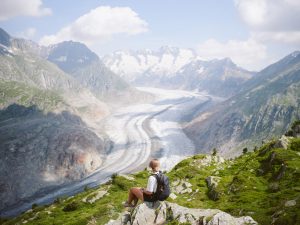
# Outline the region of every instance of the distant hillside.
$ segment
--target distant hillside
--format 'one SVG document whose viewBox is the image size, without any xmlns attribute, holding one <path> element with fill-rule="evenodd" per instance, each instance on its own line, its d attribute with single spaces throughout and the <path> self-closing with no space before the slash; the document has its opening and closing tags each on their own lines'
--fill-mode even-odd
<svg viewBox="0 0 300 225">
<path fill-rule="evenodd" d="M 168 209 L 164 209 L 164 205 L 155 211 L 151 217 L 151 209 L 141 206 L 127 214 L 132 216 L 128 218 L 133 224 L 137 224 L 136 220 L 148 221 L 144 224 L 151 224 L 155 212 L 161 218 L 163 212 L 167 213 L 164 217 L 168 224 L 180 224 L 177 220 L 180 216 L 182 222 L 212 221 L 208 224 L 217 224 L 215 217 L 219 211 L 206 209 L 219 209 L 237 217 L 250 216 L 260 224 L 265 225 L 273 224 L 278 225 L 294 225 L 300 223 L 300 202 L 299 198 L 300 182 L 299 176 L 300 160 L 300 127 L 299 122 L 293 125 L 288 137 L 284 136 L 281 140 L 272 141 L 250 153 L 244 150 L 244 154 L 234 160 L 225 160 L 216 153 L 212 155 L 196 155 L 179 163 L 167 174 L 171 180 L 172 193 L 168 200 L 171 204 L 167 204 Z M 59 198 L 53 204 L 46 206 L 39 206 L 33 205 L 32 209 L 16 218 L 8 220 L 3 219 L 1 224 L 16 224 L 21 223 L 36 224 L 105 224 L 111 220 L 110 224 L 119 224 L 111 221 L 117 219 L 121 212 L 127 213 L 122 206 L 122 201 L 126 200 L 129 188 L 136 186 L 145 186 L 150 172 L 146 170 L 132 175 L 114 175 L 109 182 L 94 189 L 89 189 L 75 196 Z M 234 221 L 232 217 L 223 215 L 218 222 L 225 221 Z M 198 213 L 205 215 L 200 218 L 192 217 Z M 240 220 L 236 224 L 249 224 Z M 181 216 L 183 210 L 186 216 Z M 178 204 L 189 208 L 179 207 Z M 129 217 L 122 217 L 123 221 Z"/>
<path fill-rule="evenodd" d="M 241 88 L 241 93 L 233 97 L 212 109 L 204 113 L 186 125 L 185 130 L 187 134 L 201 151 L 209 151 L 213 148 L 219 148 L 224 155 L 231 156 L 237 154 L 236 149 L 243 146 L 254 146 L 259 144 L 266 139 L 279 136 L 286 131 L 291 122 L 300 118 L 300 56 L 299 52 L 294 52 L 281 60 L 258 73 L 255 77 L 247 81 Z"/>
<path fill-rule="evenodd" d="M 97 55 L 81 43 L 71 41 L 67 41 L 49 47 L 47 59 L 55 64 L 65 72 L 69 74 L 83 86 L 91 91 L 96 96 L 109 104 L 112 103 L 123 102 L 128 103 L 143 100 L 143 97 L 147 98 L 147 95 L 138 91 L 132 87 L 124 80 L 114 73 L 104 65 Z"/>
<path fill-rule="evenodd" d="M 47 59 L 56 64 L 60 68 L 67 73 L 71 75 L 86 87 L 92 90 L 96 94 L 102 96 L 110 92 L 123 91 L 129 88 L 129 85 L 116 75 L 108 69 L 105 66 L 100 60 L 98 56 L 90 50 L 83 44 L 76 42 L 69 41 L 67 42 L 63 42 L 49 47 L 49 51 Z"/>
<path fill-rule="evenodd" d="M 21 86 L 29 95 L 31 87 L 33 92 L 38 90 L 55 93 L 58 96 L 65 102 L 65 106 L 68 106 L 68 111 L 84 117 L 89 116 L 91 108 L 94 112 L 98 112 L 98 117 L 93 116 L 94 120 L 98 120 L 102 117 L 103 118 L 108 112 L 108 105 L 95 97 L 90 90 L 86 88 L 77 80 L 69 74 L 66 73 L 60 69 L 54 64 L 44 58 L 47 53 L 47 49 L 36 44 L 36 43 L 26 40 L 12 37 L 2 29 L 0 29 L 0 77 L 1 81 L 6 82 L 11 86 L 14 84 L 18 86 L 14 89 L 18 89 L 21 84 Z M 7 103 L 3 102 L 2 107 L 6 106 L 10 103 L 20 103 L 22 102 L 17 100 L 22 98 L 22 96 L 27 94 L 19 92 L 20 96 L 15 96 L 15 98 L 7 99 Z M 9 91 L 4 84 L 4 92 Z M 26 105 L 27 106 L 31 105 L 28 101 Z M 40 98 L 40 104 L 44 100 Z M 33 100 L 31 104 L 36 103 Z"/>
<path fill-rule="evenodd" d="M 64 101 L 63 97 L 59 95 L 53 91 L 49 90 L 45 90 L 39 89 L 35 87 L 29 86 L 23 83 L 14 81 L 8 81 L 0 78 L 0 92 L 1 96 L 0 103 L 0 108 L 2 109 L 7 107 L 13 104 L 17 104 L 25 106 L 29 106 L 34 105 L 45 112 L 58 111 L 63 109 L 67 109 L 68 107 L 67 103 Z"/>
<path fill-rule="evenodd" d="M 51 89 L 63 92 L 79 91 L 81 89 L 80 84 L 73 79 L 68 75 L 62 71 L 58 69 L 55 65 L 44 59 L 35 53 L 34 49 L 32 49 L 32 42 L 27 41 L 22 39 L 16 39 L 9 36 L 9 44 L 6 40 L 0 38 L 0 43 L 5 43 L 8 45 L 0 45 L 0 76 L 2 79 L 20 82 L 42 89 Z M 1 30 L 2 36 L 5 31 Z M 9 34 L 5 33 L 6 37 Z M 33 45 L 35 47 L 38 45 Z"/>
</svg>

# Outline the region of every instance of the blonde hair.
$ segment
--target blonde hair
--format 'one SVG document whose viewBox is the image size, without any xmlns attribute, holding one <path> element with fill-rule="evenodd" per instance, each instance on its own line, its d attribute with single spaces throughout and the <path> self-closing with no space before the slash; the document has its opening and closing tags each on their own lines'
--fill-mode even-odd
<svg viewBox="0 0 300 225">
<path fill-rule="evenodd" d="M 159 170 L 160 163 L 158 159 L 152 159 L 149 164 L 149 166 L 152 170 L 157 171 Z"/>
</svg>

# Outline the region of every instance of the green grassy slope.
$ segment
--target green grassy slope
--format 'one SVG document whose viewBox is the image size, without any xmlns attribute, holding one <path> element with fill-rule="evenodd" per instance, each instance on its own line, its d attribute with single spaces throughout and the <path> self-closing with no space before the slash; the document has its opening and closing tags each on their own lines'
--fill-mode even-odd
<svg viewBox="0 0 300 225">
<path fill-rule="evenodd" d="M 204 168 L 197 169 L 197 159 L 203 156 L 198 156 L 182 161 L 171 173 L 171 177 L 189 178 L 189 182 L 193 184 L 193 189 L 199 189 L 199 192 L 193 196 L 192 201 L 187 202 L 188 195 L 178 196 L 176 202 L 187 207 L 198 208 L 217 208 L 227 212 L 233 215 L 250 215 L 261 224 L 271 224 L 272 219 L 277 213 L 279 218 L 276 224 L 284 224 L 278 221 L 285 221 L 285 224 L 300 224 L 300 205 L 298 200 L 296 207 L 285 207 L 286 201 L 300 198 L 300 153 L 299 138 L 292 141 L 292 147 L 297 143 L 297 151 L 290 149 L 287 150 L 278 148 L 273 148 L 273 142 L 264 146 L 258 151 L 252 153 L 248 153 L 232 161 L 228 161 L 223 164 L 224 169 L 214 165 Z M 208 194 L 209 190 L 205 182 L 205 178 L 211 175 L 221 177 L 220 183 L 214 190 L 219 196 L 219 200 L 214 201 L 209 199 Z M 283 163 L 288 166 L 283 177 L 277 180 Z M 273 154 L 275 156 L 274 160 L 270 162 Z"/>
<path fill-rule="evenodd" d="M 203 155 L 197 155 L 182 161 L 173 168 L 168 174 L 171 182 L 181 179 L 186 181 L 192 184 L 192 193 L 178 194 L 176 200 L 168 200 L 183 206 L 194 208 L 217 208 L 236 216 L 247 215 L 252 216 L 259 224 L 268 225 L 273 223 L 277 225 L 283 224 L 288 225 L 300 224 L 300 138 L 290 138 L 290 143 L 288 149 L 277 148 L 275 142 L 270 142 L 254 152 L 244 154 L 238 158 L 220 163 L 214 163 L 214 160 L 208 165 L 201 163 L 207 156 Z M 104 224 L 110 220 L 118 217 L 118 214 L 124 210 L 121 203 L 127 198 L 128 188 L 135 186 L 145 186 L 147 181 L 148 173 L 146 170 L 132 175 L 133 180 L 117 175 L 113 176 L 111 181 L 94 189 L 89 189 L 73 197 L 69 197 L 61 198 L 51 205 L 47 206 L 33 206 L 33 209 L 23 214 L 16 218 L 6 221 L 2 220 L 2 224 L 42 224 L 86 224 L 89 222 L 94 222 L 91 224 Z M 216 176 L 220 177 L 220 181 L 217 187 L 209 189 L 205 180 L 209 176 Z M 87 202 L 95 197 L 103 191 L 107 191 L 106 195 L 92 203 Z M 287 201 L 296 200 L 296 205 L 288 206 Z M 210 196 L 215 196 L 217 200 L 212 200 Z"/>
<path fill-rule="evenodd" d="M 0 107 L 2 108 L 7 106 L 11 104 L 17 104 L 25 106 L 37 105 L 39 109 L 41 109 L 46 112 L 55 109 L 61 105 L 65 104 L 62 97 L 57 94 L 53 91 L 47 90 L 42 90 L 35 87 L 30 86 L 26 84 L 13 81 L 8 81 L 0 79 Z"/>
</svg>

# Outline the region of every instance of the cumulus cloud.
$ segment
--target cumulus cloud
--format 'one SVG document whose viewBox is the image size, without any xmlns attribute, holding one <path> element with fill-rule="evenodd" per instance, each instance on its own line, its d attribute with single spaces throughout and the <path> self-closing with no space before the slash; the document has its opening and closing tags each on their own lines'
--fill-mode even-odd
<svg viewBox="0 0 300 225">
<path fill-rule="evenodd" d="M 246 24 L 252 29 L 253 37 L 256 38 L 256 37 L 263 40 L 269 40 L 278 41 L 286 43 L 295 43 L 300 44 L 299 34 L 300 30 L 300 0 L 235 0 L 235 5 L 241 17 Z"/>
<path fill-rule="evenodd" d="M 240 66 L 250 70 L 257 70 L 262 68 L 266 63 L 267 58 L 266 47 L 262 44 L 253 39 L 249 39 L 244 41 L 234 40 L 230 40 L 226 42 L 220 42 L 214 39 L 210 39 L 198 45 L 197 48 L 198 53 L 201 58 L 208 60 L 217 58 L 218 59 L 222 58 L 229 57 L 236 63 Z"/>
<path fill-rule="evenodd" d="M 43 5 L 42 0 L 26 0 L 26 2 L 23 0 L 1 0 L 0 15 L 0 21 L 7 20 L 14 17 L 19 16 L 33 16 L 37 17 L 41 16 L 50 15 L 52 12 L 50 8 L 47 8 L 43 7 Z"/>
<path fill-rule="evenodd" d="M 266 32 L 260 31 L 262 32 L 253 32 L 251 36 L 256 40 L 263 42 L 266 42 L 272 40 L 272 41 L 281 42 L 293 45 L 299 48 L 300 46 L 300 31 L 291 31 L 287 32 L 281 31 L 283 32 L 277 31 L 279 32 L 265 31 Z"/>
<path fill-rule="evenodd" d="M 105 40 L 110 39 L 114 35 L 119 34 L 134 35 L 148 31 L 148 26 L 146 22 L 140 18 L 138 14 L 129 7 L 116 7 L 103 6 L 95 8 L 86 14 L 81 16 L 72 23 L 65 27 L 64 27 L 55 34 L 42 37 L 40 41 L 41 44 L 46 45 L 52 44 L 67 40 L 71 40 L 83 42 L 89 45 Z"/>
</svg>

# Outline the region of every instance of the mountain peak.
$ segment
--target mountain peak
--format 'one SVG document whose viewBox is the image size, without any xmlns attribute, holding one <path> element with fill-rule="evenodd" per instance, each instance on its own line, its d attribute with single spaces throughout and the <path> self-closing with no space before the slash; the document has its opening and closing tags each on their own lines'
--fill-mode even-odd
<svg viewBox="0 0 300 225">
<path fill-rule="evenodd" d="M 0 44 L 5 45 L 3 46 L 9 47 L 10 45 L 10 41 L 11 37 L 4 29 L 0 28 Z"/>
<path fill-rule="evenodd" d="M 167 46 L 164 46 L 160 47 L 159 52 L 162 53 L 169 53 L 174 54 L 178 53 L 179 49 L 179 48 L 171 46 L 165 45 Z"/>
<path fill-rule="evenodd" d="M 265 76 L 273 76 L 273 71 L 279 71 L 284 70 L 292 65 L 297 64 L 300 62 L 300 51 L 298 50 L 297 50 L 284 57 L 278 61 L 268 66 L 259 73 L 264 73 L 268 74 Z M 268 73 L 265 71 L 269 71 Z"/>
<path fill-rule="evenodd" d="M 225 58 L 222 59 L 222 60 L 227 63 L 231 63 L 234 64 L 231 58 L 227 57 Z"/>
<path fill-rule="evenodd" d="M 83 51 L 88 52 L 92 54 L 93 54 L 97 55 L 89 49 L 86 45 L 80 42 L 76 42 L 71 40 L 67 41 L 64 41 L 50 46 L 49 48 L 52 49 L 49 51 L 52 51 L 54 49 L 62 49 L 70 51 L 73 53 L 77 51 Z"/>
<path fill-rule="evenodd" d="M 232 60 L 231 58 L 227 57 L 220 60 L 220 61 L 226 65 L 227 66 L 232 67 L 236 67 L 236 65 Z"/>
<path fill-rule="evenodd" d="M 282 59 L 277 62 L 289 62 L 295 60 L 295 58 L 299 58 L 300 60 L 300 51 L 298 50 L 295 51 L 286 56 Z"/>
<path fill-rule="evenodd" d="M 298 50 L 293 52 L 289 55 L 295 58 L 299 56 L 300 55 L 300 51 Z"/>
<path fill-rule="evenodd" d="M 62 69 L 66 72 L 70 72 L 77 69 L 89 64 L 94 61 L 99 60 L 99 57 L 93 52 L 84 44 L 79 42 L 69 41 L 65 41 L 60 43 L 53 45 L 49 47 L 49 51 L 48 60 L 55 63 L 56 64 Z"/>
<path fill-rule="evenodd" d="M 145 49 L 137 50 L 136 53 L 145 55 L 149 54 L 153 54 L 153 50 L 147 48 Z"/>
</svg>

